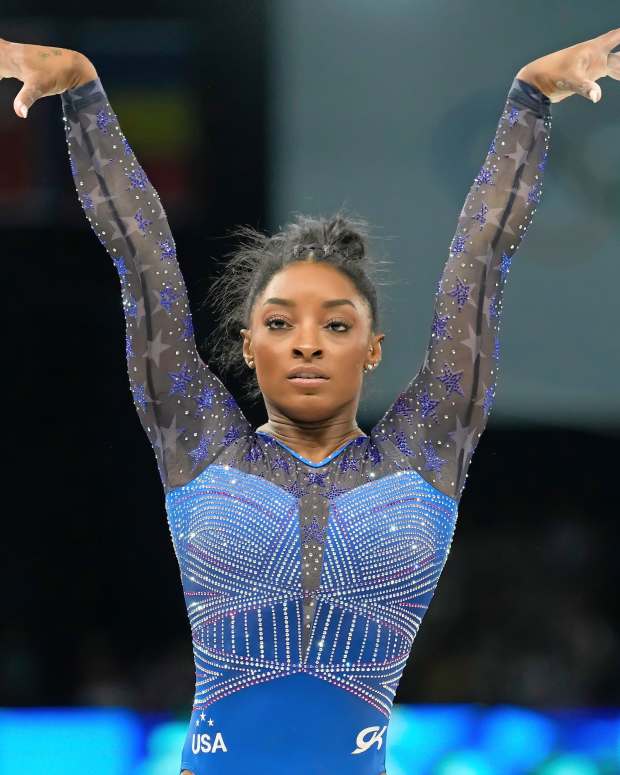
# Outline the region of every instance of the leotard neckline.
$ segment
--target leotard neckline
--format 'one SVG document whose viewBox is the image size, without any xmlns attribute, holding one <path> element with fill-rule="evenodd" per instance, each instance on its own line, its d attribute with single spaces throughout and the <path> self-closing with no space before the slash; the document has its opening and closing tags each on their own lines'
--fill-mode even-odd
<svg viewBox="0 0 620 775">
<path fill-rule="evenodd" d="M 314 462 L 307 458 L 302 456 L 297 452 L 270 434 L 260 430 L 255 431 L 255 432 L 271 439 L 285 449 L 292 455 L 303 463 L 312 467 L 319 467 L 324 466 L 340 454 L 353 442 L 360 438 L 368 438 L 366 434 L 361 434 L 351 439 L 319 462 Z"/>
</svg>

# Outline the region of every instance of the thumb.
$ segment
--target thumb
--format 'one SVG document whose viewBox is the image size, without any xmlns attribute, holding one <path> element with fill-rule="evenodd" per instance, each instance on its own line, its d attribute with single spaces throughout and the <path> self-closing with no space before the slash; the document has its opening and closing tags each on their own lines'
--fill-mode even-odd
<svg viewBox="0 0 620 775">
<path fill-rule="evenodd" d="M 28 84 L 24 84 L 22 88 L 15 98 L 14 101 L 14 109 L 17 115 L 21 117 L 26 118 L 28 114 L 28 110 L 37 99 L 41 96 L 39 91 L 34 87 Z"/>
<path fill-rule="evenodd" d="M 594 103 L 599 102 L 602 97 L 602 91 L 599 85 L 594 81 L 588 80 L 584 80 L 577 91 L 580 94 Z"/>
</svg>

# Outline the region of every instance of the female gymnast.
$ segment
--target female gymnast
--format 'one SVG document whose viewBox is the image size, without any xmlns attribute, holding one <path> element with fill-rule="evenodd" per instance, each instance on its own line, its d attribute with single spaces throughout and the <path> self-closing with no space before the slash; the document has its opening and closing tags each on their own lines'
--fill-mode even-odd
<svg viewBox="0 0 620 775">
<path fill-rule="evenodd" d="M 0 76 L 22 80 L 13 108 L 24 119 L 36 99 L 60 93 L 73 181 L 86 217 L 118 270 L 126 328 L 127 369 L 133 402 L 156 457 L 191 627 L 196 670 L 195 699 L 179 769 L 187 775 L 385 775 L 386 732 L 396 687 L 448 556 L 468 467 L 493 403 L 499 356 L 498 336 L 503 289 L 514 256 L 540 202 L 551 127 L 551 105 L 576 93 L 595 102 L 601 99 L 600 77 L 620 78 L 620 28 L 530 62 L 515 75 L 489 150 L 466 198 L 437 290 L 428 348 L 419 371 L 367 436 L 355 420 L 364 375 L 379 366 L 384 333 L 380 333 L 365 223 L 337 214 L 330 218 L 302 217 L 270 238 L 246 227 L 246 239 L 217 283 L 221 331 L 230 338 L 218 357 L 228 365 L 239 359 L 264 400 L 269 422 L 254 430 L 225 386 L 197 352 L 184 282 L 177 263 L 175 245 L 162 204 L 123 133 L 93 64 L 77 51 L 0 40 Z"/>
</svg>

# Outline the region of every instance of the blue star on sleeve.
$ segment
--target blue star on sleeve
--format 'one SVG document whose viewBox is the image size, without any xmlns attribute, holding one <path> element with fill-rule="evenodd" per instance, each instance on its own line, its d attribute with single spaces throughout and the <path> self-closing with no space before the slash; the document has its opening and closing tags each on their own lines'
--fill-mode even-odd
<svg viewBox="0 0 620 775">
<path fill-rule="evenodd" d="M 194 336 L 193 322 L 190 314 L 188 312 L 183 318 L 183 329 L 181 333 L 181 338 L 186 339 Z"/>
<path fill-rule="evenodd" d="M 475 187 L 478 188 L 482 186 L 490 186 L 494 185 L 494 176 L 497 171 L 483 166 L 475 179 L 474 184 Z"/>
<path fill-rule="evenodd" d="M 401 452 L 407 456 L 411 456 L 415 455 L 414 451 L 412 450 L 407 441 L 406 435 L 402 431 L 398 431 L 395 435 L 395 442 L 397 447 Z"/>
<path fill-rule="evenodd" d="M 131 390 L 135 401 L 142 410 L 146 411 L 147 406 L 147 402 L 151 400 L 146 394 L 146 386 L 143 384 L 137 384 L 130 383 Z"/>
<path fill-rule="evenodd" d="M 449 316 L 441 317 L 435 312 L 431 326 L 431 330 L 433 335 L 440 338 L 452 338 L 448 332 L 448 326 Z"/>
<path fill-rule="evenodd" d="M 173 260 L 176 256 L 176 249 L 172 239 L 166 239 L 159 242 L 159 246 L 161 253 L 161 257 L 160 255 L 162 261 L 168 261 Z"/>
<path fill-rule="evenodd" d="M 480 231 L 486 223 L 488 211 L 489 209 L 486 203 L 482 202 L 479 211 L 472 218 L 477 221 L 480 225 Z"/>
<path fill-rule="evenodd" d="M 342 458 L 339 465 L 339 470 L 344 471 L 353 470 L 358 471 L 359 469 L 358 465 L 359 461 L 351 455 L 345 454 Z"/>
<path fill-rule="evenodd" d="M 187 397 L 189 395 L 189 391 L 192 381 L 192 373 L 185 363 L 179 372 L 170 372 L 169 375 L 173 383 L 169 393 L 171 395 L 180 394 Z"/>
<path fill-rule="evenodd" d="M 198 410 L 200 412 L 212 407 L 214 399 L 215 393 L 214 389 L 207 385 L 204 385 L 201 389 L 199 393 L 195 398 Z"/>
<path fill-rule="evenodd" d="M 234 443 L 240 438 L 242 434 L 241 429 L 235 426 L 231 426 L 226 433 L 223 442 L 226 447 Z"/>
<path fill-rule="evenodd" d="M 112 122 L 110 115 L 102 108 L 97 114 L 97 126 L 100 131 L 107 134 L 107 129 Z"/>
<path fill-rule="evenodd" d="M 470 290 L 470 286 L 460 280 L 458 276 L 456 278 L 456 285 L 452 290 L 448 292 L 448 295 L 456 300 L 458 309 L 459 313 L 460 312 L 469 299 Z"/>
<path fill-rule="evenodd" d="M 147 219 L 143 214 L 142 207 L 135 214 L 134 218 L 141 232 L 146 233 L 150 225 L 152 225 L 153 221 Z"/>
<path fill-rule="evenodd" d="M 504 280 L 510 269 L 512 259 L 509 255 L 504 252 L 501 257 L 500 272 L 502 280 Z"/>
<path fill-rule="evenodd" d="M 283 470 L 288 474 L 290 469 L 289 468 L 289 464 L 286 458 L 281 456 L 277 456 L 272 460 L 271 467 L 272 471 Z"/>
<path fill-rule="evenodd" d="M 117 258 L 113 258 L 113 262 L 117 270 L 120 280 L 121 284 L 124 285 L 127 277 L 130 273 L 129 269 L 127 268 L 125 262 L 125 260 L 122 256 Z"/>
<path fill-rule="evenodd" d="M 425 462 L 424 466 L 426 471 L 440 472 L 442 468 L 446 463 L 447 461 L 439 456 L 431 441 L 423 441 L 420 446 Z"/>
<path fill-rule="evenodd" d="M 434 416 L 438 405 L 441 404 L 439 400 L 432 399 L 427 386 L 425 386 L 424 390 L 418 394 L 419 408 L 420 416 L 424 419 L 430 416 Z"/>
<path fill-rule="evenodd" d="M 192 459 L 194 468 L 207 458 L 211 442 L 207 434 L 203 433 L 197 447 L 193 450 L 189 450 L 188 454 Z"/>
<path fill-rule="evenodd" d="M 178 295 L 173 288 L 165 286 L 160 292 L 160 301 L 161 305 L 168 313 L 172 312 L 174 302 L 178 299 Z"/>
<path fill-rule="evenodd" d="M 454 238 L 451 249 L 451 252 L 455 255 L 460 255 L 465 252 L 466 236 L 465 234 L 457 234 Z"/>
<path fill-rule="evenodd" d="M 394 409 L 395 413 L 400 415 L 407 416 L 411 416 L 412 410 L 410 400 L 405 394 L 401 394 L 397 399 L 394 405 Z"/>
<path fill-rule="evenodd" d="M 141 190 L 145 190 L 148 184 L 148 180 L 143 170 L 139 168 L 131 169 L 125 173 L 129 181 L 131 191 L 132 190 L 136 189 Z"/>
<path fill-rule="evenodd" d="M 446 390 L 446 395 L 448 396 L 455 392 L 462 396 L 464 396 L 460 383 L 464 373 L 463 371 L 455 372 L 452 371 L 447 363 L 444 364 L 442 374 L 436 377 L 443 385 Z"/>
<path fill-rule="evenodd" d="M 513 106 L 510 110 L 510 113 L 508 118 L 508 122 L 511 127 L 517 122 L 519 115 L 519 110 Z"/>
<path fill-rule="evenodd" d="M 127 296 L 123 296 L 124 301 L 125 305 L 125 311 L 127 316 L 134 318 L 137 316 L 137 302 L 131 293 L 128 293 Z"/>
<path fill-rule="evenodd" d="M 486 389 L 484 394 L 483 405 L 483 410 L 485 417 L 489 414 L 493 404 L 495 396 L 495 385 L 493 385 Z"/>
<path fill-rule="evenodd" d="M 224 410 L 224 416 L 228 416 L 228 414 L 235 414 L 238 410 L 238 404 L 234 396 L 228 396 L 222 403 Z"/>
</svg>

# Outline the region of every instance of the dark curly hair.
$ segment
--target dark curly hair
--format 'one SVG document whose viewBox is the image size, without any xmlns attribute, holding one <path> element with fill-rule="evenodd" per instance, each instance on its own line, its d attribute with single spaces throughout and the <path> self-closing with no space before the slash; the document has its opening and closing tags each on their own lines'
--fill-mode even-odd
<svg viewBox="0 0 620 775">
<path fill-rule="evenodd" d="M 294 214 L 294 221 L 283 230 L 268 236 L 247 225 L 236 227 L 231 234 L 240 240 L 240 247 L 225 255 L 223 271 L 213 282 L 201 307 L 208 303 L 214 313 L 215 328 L 203 342 L 203 347 L 208 356 L 206 361 L 223 375 L 229 372 L 240 377 L 245 398 L 254 402 L 262 395 L 254 370 L 248 368 L 243 356 L 243 342 L 239 329 L 249 327 L 254 302 L 276 273 L 295 261 L 303 260 L 303 253 L 298 257 L 297 252 L 302 246 L 316 245 L 315 260 L 335 266 L 351 279 L 359 293 L 367 300 L 370 309 L 372 334 L 379 329 L 379 302 L 375 277 L 381 270 L 380 265 L 390 261 L 376 259 L 369 252 L 369 221 L 359 217 L 347 216 L 340 210 L 331 217 L 310 217 L 300 214 Z"/>
</svg>

